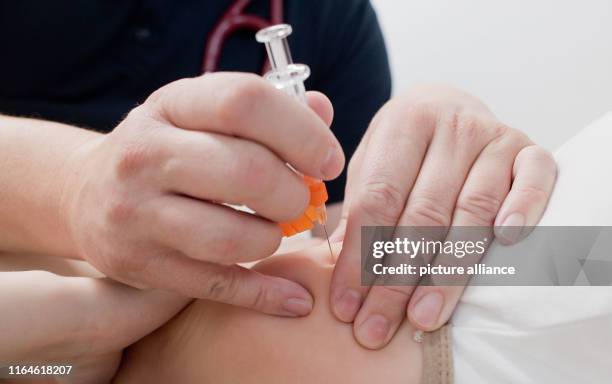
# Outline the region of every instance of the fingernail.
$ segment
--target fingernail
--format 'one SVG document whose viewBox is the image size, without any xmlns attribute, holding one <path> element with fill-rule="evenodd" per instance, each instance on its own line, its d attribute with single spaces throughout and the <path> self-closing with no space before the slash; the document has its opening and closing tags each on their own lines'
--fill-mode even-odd
<svg viewBox="0 0 612 384">
<path fill-rule="evenodd" d="M 352 322 L 361 306 L 362 298 L 360 293 L 351 289 L 347 289 L 339 295 L 337 297 L 334 301 L 334 306 L 335 312 L 337 316 L 341 321 L 348 322 Z"/>
<path fill-rule="evenodd" d="M 388 336 L 390 329 L 390 323 L 387 318 L 379 314 L 372 314 L 358 327 L 358 341 L 365 347 L 374 349 L 383 346 Z"/>
<path fill-rule="evenodd" d="M 312 310 L 312 301 L 307 299 L 299 298 L 290 298 L 283 304 L 283 309 L 291 315 L 298 316 L 304 316 L 309 314 Z"/>
<path fill-rule="evenodd" d="M 525 224 L 525 218 L 522 214 L 518 213 L 513 213 L 507 217 L 500 228 L 498 228 L 497 235 L 504 243 L 511 244 L 516 243 L 520 238 L 523 228 Z"/>
<path fill-rule="evenodd" d="M 321 169 L 321 173 L 325 179 L 329 179 L 334 177 L 337 173 L 338 169 L 340 165 L 339 164 L 342 160 L 337 146 L 332 144 L 329 148 L 328 152 L 324 161 Z"/>
<path fill-rule="evenodd" d="M 412 311 L 412 319 L 418 323 L 422 327 L 428 329 L 434 327 L 437 323 L 439 317 L 443 306 L 444 300 L 443 296 L 438 292 L 430 292 L 421 298 L 414 307 Z"/>
</svg>

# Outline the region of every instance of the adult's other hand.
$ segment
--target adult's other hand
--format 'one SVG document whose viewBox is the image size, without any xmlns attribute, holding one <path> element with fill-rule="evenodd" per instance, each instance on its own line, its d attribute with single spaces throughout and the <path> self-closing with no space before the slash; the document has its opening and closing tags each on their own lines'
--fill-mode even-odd
<svg viewBox="0 0 612 384">
<path fill-rule="evenodd" d="M 362 226 L 491 226 L 496 225 L 496 237 L 504 243 L 509 244 L 519 240 L 522 234 L 515 228 L 535 225 L 544 211 L 556 178 L 556 165 L 548 152 L 537 146 L 522 133 L 502 123 L 475 97 L 446 86 L 421 86 L 389 102 L 376 116 L 350 162 L 343 217 L 346 223 L 344 245 L 334 272 L 330 300 L 333 312 L 340 321 L 354 322 L 354 336 L 366 348 L 379 348 L 387 344 L 406 315 L 416 328 L 428 331 L 436 330 L 449 319 L 465 287 L 407 286 L 361 286 L 360 232 Z"/>
</svg>

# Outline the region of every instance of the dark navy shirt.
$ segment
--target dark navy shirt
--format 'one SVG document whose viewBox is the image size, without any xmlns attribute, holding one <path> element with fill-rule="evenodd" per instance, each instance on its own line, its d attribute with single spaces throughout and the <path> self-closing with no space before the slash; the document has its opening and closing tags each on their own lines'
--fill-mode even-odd
<svg viewBox="0 0 612 384">
<path fill-rule="evenodd" d="M 0 2 L 0 113 L 53 120 L 105 132 L 112 130 L 127 112 L 158 88 L 176 79 L 200 75 L 206 39 L 215 24 L 233 2 L 226 0 L 73 0 L 54 1 L 20 0 Z M 286 0 L 284 4 L 284 22 L 291 24 L 294 31 L 289 40 L 294 61 L 311 66 L 312 76 L 306 83 L 307 89 L 322 91 L 331 99 L 335 110 L 335 119 L 332 128 L 350 158 L 374 114 L 390 96 L 391 84 L 388 62 L 383 38 L 373 9 L 367 0 Z M 255 41 L 253 30 L 233 34 L 224 46 L 219 70 L 260 73 L 265 57 L 263 46 Z M 339 179 L 328 184 L 331 201 L 339 201 L 343 197 L 345 178 L 345 173 Z M 269 0 L 254 0 L 247 11 L 269 19 Z"/>
</svg>

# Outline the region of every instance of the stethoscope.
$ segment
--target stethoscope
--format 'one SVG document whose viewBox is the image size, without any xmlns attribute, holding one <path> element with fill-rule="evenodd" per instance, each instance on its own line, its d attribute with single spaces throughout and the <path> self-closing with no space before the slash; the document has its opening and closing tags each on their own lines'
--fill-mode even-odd
<svg viewBox="0 0 612 384">
<path fill-rule="evenodd" d="M 251 14 L 245 14 L 244 10 L 251 2 L 251 0 L 236 0 L 214 27 L 207 40 L 202 65 L 202 69 L 204 73 L 217 71 L 223 46 L 226 40 L 233 33 L 239 30 L 251 30 L 256 31 L 283 22 L 283 0 L 270 0 L 270 20 L 266 20 L 259 16 Z M 267 62 L 263 68 L 262 73 L 266 72 Z"/>
</svg>

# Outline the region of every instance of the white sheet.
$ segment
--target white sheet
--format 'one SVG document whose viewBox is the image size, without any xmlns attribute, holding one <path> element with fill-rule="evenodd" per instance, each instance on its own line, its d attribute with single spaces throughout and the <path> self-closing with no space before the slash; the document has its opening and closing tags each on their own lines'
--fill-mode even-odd
<svg viewBox="0 0 612 384">
<path fill-rule="evenodd" d="M 612 287 L 494 287 L 472 286 L 467 289 L 452 320 L 454 350 L 455 380 L 456 384 L 493 383 L 572 383 L 612 383 Z M 555 153 L 560 172 L 554 194 L 540 225 L 599 226 L 612 225 L 612 111 L 578 134 Z M 494 243 L 486 259 L 494 260 L 498 245 Z"/>
</svg>

